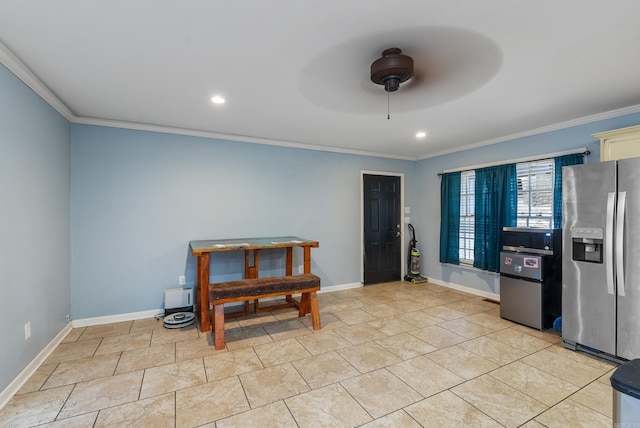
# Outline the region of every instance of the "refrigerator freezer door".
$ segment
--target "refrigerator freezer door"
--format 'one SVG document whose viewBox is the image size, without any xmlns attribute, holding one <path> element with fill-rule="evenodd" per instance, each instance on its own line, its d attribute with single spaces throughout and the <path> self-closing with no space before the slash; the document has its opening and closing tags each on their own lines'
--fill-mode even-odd
<svg viewBox="0 0 640 428">
<path fill-rule="evenodd" d="M 622 257 L 624 262 L 623 283 L 624 289 L 618 295 L 618 313 L 617 317 L 618 329 L 617 355 L 622 358 L 630 360 L 640 358 L 640 222 L 640 158 L 618 160 L 618 193 L 626 192 L 626 200 L 623 213 L 618 213 L 623 220 L 624 233 L 623 240 L 620 246 L 620 253 L 616 257 Z M 617 205 L 622 208 L 622 203 Z"/>
<path fill-rule="evenodd" d="M 616 350 L 616 295 L 607 289 L 608 275 L 614 275 L 612 261 L 607 256 L 602 264 L 577 259 L 577 254 L 573 254 L 574 240 L 582 240 L 586 238 L 572 236 L 572 229 L 580 230 L 591 229 L 604 231 L 603 248 L 604 252 L 613 251 L 613 234 L 611 230 L 613 212 L 607 213 L 609 194 L 616 191 L 616 162 L 612 161 L 593 164 L 563 167 L 563 212 L 562 333 L 563 339 L 614 355 Z"/>
</svg>

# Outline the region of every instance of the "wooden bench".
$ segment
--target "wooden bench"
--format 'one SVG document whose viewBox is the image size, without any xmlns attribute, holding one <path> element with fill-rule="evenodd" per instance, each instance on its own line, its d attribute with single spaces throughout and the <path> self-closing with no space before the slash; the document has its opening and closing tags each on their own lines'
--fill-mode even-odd
<svg viewBox="0 0 640 428">
<path fill-rule="evenodd" d="M 320 316 L 316 292 L 320 290 L 320 278 L 313 274 L 304 274 L 300 275 L 246 279 L 209 285 L 209 293 L 210 301 L 213 306 L 213 317 L 212 330 L 215 336 L 215 350 L 225 349 L 224 328 L 224 303 L 239 302 L 278 296 L 289 296 L 293 294 L 301 294 L 301 299 L 299 303 L 292 298 L 288 300 L 294 301 L 299 310 L 299 318 L 311 313 L 312 326 L 315 331 L 321 329 Z"/>
</svg>

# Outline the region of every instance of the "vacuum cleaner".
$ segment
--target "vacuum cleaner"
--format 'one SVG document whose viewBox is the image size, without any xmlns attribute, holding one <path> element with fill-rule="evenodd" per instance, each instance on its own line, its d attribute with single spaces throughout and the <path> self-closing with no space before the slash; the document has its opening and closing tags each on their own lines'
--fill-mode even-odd
<svg viewBox="0 0 640 428">
<path fill-rule="evenodd" d="M 415 237 L 415 230 L 411 223 L 407 225 L 412 234 L 412 237 L 409 244 L 407 273 L 404 278 L 404 280 L 415 284 L 428 282 L 427 278 L 420 275 L 420 253 L 417 247 L 417 241 Z"/>
<path fill-rule="evenodd" d="M 163 327 L 170 329 L 175 329 L 185 327 L 195 323 L 195 315 L 191 312 L 177 312 L 169 315 L 164 318 Z"/>
</svg>

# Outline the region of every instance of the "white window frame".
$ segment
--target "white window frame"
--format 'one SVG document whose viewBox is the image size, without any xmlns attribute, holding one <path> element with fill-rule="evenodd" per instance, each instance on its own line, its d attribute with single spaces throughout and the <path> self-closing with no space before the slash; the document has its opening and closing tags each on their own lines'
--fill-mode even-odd
<svg viewBox="0 0 640 428">
<path fill-rule="evenodd" d="M 459 263 L 466 264 L 472 265 L 474 261 L 474 245 L 475 237 L 474 233 L 475 211 L 475 170 L 461 171 L 460 202 L 460 216 L 459 239 Z"/>
<path fill-rule="evenodd" d="M 554 159 L 543 159 L 538 161 L 522 162 L 516 164 L 518 185 L 518 193 L 517 226 L 528 228 L 540 228 L 551 229 L 553 226 L 553 197 L 555 172 Z M 549 215 L 532 214 L 533 203 L 533 195 L 539 192 L 547 192 L 550 194 L 548 210 Z M 549 173 L 550 177 L 546 180 L 539 180 L 535 175 Z M 526 210 L 521 211 L 520 199 L 527 199 Z M 535 222 L 545 221 L 546 225 L 536 225 Z"/>
</svg>

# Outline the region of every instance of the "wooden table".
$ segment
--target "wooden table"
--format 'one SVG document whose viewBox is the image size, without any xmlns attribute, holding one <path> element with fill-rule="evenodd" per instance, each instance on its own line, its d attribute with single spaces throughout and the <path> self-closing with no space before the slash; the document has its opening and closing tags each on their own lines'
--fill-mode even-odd
<svg viewBox="0 0 640 428">
<path fill-rule="evenodd" d="M 258 278 L 259 268 L 259 254 L 261 250 L 267 249 L 286 248 L 286 275 L 290 277 L 293 273 L 293 247 L 302 247 L 304 254 L 304 273 L 311 273 L 311 248 L 320 246 L 318 242 L 293 236 L 280 237 L 250 238 L 217 240 L 207 240 L 189 241 L 191 252 L 197 259 L 197 277 L 196 281 L 197 287 L 196 293 L 197 297 L 196 302 L 197 307 L 196 314 L 199 319 L 201 331 L 211 331 L 211 317 L 209 305 L 210 267 L 210 254 L 215 252 L 234 251 L 244 251 L 245 265 L 244 278 Z"/>
</svg>

